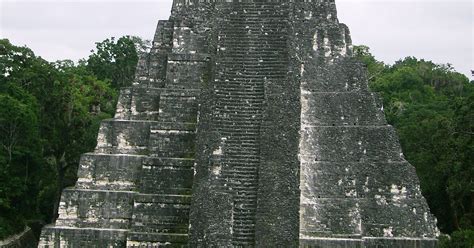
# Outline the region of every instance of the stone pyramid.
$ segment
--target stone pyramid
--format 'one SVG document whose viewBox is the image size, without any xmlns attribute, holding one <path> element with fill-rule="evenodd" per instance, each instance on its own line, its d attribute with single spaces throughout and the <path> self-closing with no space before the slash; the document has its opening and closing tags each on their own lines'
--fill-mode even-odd
<svg viewBox="0 0 474 248">
<path fill-rule="evenodd" d="M 168 21 L 159 21 L 151 52 L 139 62 L 135 85 L 121 91 L 115 118 L 103 122 L 99 132 L 96 151 L 83 155 L 78 172 L 79 179 L 75 187 L 63 191 L 57 222 L 43 229 L 39 247 L 372 247 L 435 247 L 438 234 L 436 223 L 421 193 L 415 170 L 404 158 L 394 128 L 387 124 L 379 97 L 368 90 L 365 66 L 352 57 L 351 38 L 347 27 L 338 22 L 334 0 L 174 0 L 171 17 Z"/>
</svg>

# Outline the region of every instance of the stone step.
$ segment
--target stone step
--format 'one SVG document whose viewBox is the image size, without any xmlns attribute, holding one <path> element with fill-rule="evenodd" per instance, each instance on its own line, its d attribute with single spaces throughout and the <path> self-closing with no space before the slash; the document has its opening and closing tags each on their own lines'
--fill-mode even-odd
<svg viewBox="0 0 474 248">
<path fill-rule="evenodd" d="M 158 204 L 162 203 L 173 204 L 190 205 L 191 203 L 191 195 L 187 195 L 167 194 L 137 194 L 135 197 L 135 202 L 142 203 L 151 203 Z"/>
<path fill-rule="evenodd" d="M 256 170 L 237 170 L 234 168 L 230 170 L 226 170 L 221 173 L 224 175 L 232 175 L 236 177 L 234 178 L 238 178 L 242 183 L 244 181 L 248 183 L 257 181 L 257 175 L 258 171 Z"/>
<path fill-rule="evenodd" d="M 215 122 L 219 124 L 223 127 L 233 127 L 237 129 L 243 129 L 247 128 L 247 127 L 251 129 L 255 128 L 259 128 L 262 118 L 262 114 L 253 110 L 237 110 L 238 115 L 235 110 L 220 110 L 214 115 L 219 119 Z M 244 113 L 238 113 L 242 111 Z"/>
<path fill-rule="evenodd" d="M 222 42 L 223 46 L 219 47 L 224 54 L 229 55 L 240 55 L 244 54 L 252 56 L 274 56 L 281 57 L 281 52 L 284 52 L 284 49 L 279 50 L 265 49 L 260 49 L 260 50 L 249 48 L 243 51 L 235 48 L 231 46 L 229 48 L 229 43 L 225 42 Z"/>
<path fill-rule="evenodd" d="M 304 126 L 302 129 L 301 156 L 305 159 L 309 159 L 315 161 L 354 162 L 365 161 L 380 161 L 384 162 L 391 161 L 404 161 L 404 157 L 402 153 L 397 134 L 392 126 Z"/>
<path fill-rule="evenodd" d="M 148 148 L 148 142 L 150 131 L 151 122 L 147 121 L 135 121 L 113 120 L 106 120 L 101 123 L 97 140 L 96 153 L 113 154 L 126 154 L 145 155 Z"/>
<path fill-rule="evenodd" d="M 238 194 L 256 195 L 257 193 L 256 189 L 257 185 L 257 184 L 253 182 L 249 183 L 245 182 L 240 182 L 237 180 L 236 180 L 232 182 L 232 186 L 235 194 L 240 193 Z M 250 197 L 249 199 L 251 199 Z M 237 202 L 237 199 L 236 200 Z"/>
<path fill-rule="evenodd" d="M 223 84 L 222 85 L 218 84 L 213 87 L 215 90 L 224 91 L 233 91 L 252 92 L 256 92 L 263 93 L 264 91 L 264 86 L 259 83 L 251 81 L 245 80 L 240 81 L 236 81 L 232 80 L 234 81 L 227 81 Z"/>
<path fill-rule="evenodd" d="M 240 219 L 235 219 L 235 223 L 242 226 L 245 225 L 249 227 L 255 227 L 255 222 L 254 218 L 244 219 L 246 218 L 238 218 Z"/>
<path fill-rule="evenodd" d="M 192 111 L 197 108 L 197 99 L 201 91 L 197 90 L 167 89 L 158 88 L 130 87 L 132 88 L 122 88 L 120 95 L 115 116 L 115 119 L 130 120 L 169 121 L 166 117 L 169 115 L 170 111 L 174 113 L 178 117 L 175 117 L 176 121 L 187 122 L 194 121 L 198 111 Z M 182 108 L 188 111 L 178 113 L 174 110 L 170 110 L 168 106 L 173 107 L 184 107 Z"/>
<path fill-rule="evenodd" d="M 245 186 L 235 185 L 232 187 L 235 189 L 239 192 L 248 192 L 249 194 L 253 193 L 257 191 L 257 189 L 256 185 L 249 186 Z"/>
<path fill-rule="evenodd" d="M 234 211 L 237 212 L 241 210 L 244 211 L 248 211 L 249 209 L 253 209 L 257 207 L 257 202 L 256 198 L 250 198 L 252 197 L 246 198 L 242 196 L 236 198 L 234 202 L 235 206 L 233 207 L 235 208 Z"/>
<path fill-rule="evenodd" d="M 287 25 L 276 26 L 272 27 L 266 27 L 264 23 L 264 28 L 260 25 L 239 30 L 238 26 L 233 30 L 221 30 L 219 34 L 220 44 L 226 44 L 226 42 L 230 42 L 234 44 L 242 44 L 246 43 L 250 45 L 247 49 L 253 46 L 261 46 L 265 44 L 259 43 L 254 42 L 257 41 L 266 41 L 270 42 L 273 38 L 278 41 L 271 45 L 275 46 L 285 44 L 287 44 L 285 38 L 289 35 L 285 32 L 287 29 Z M 237 38 L 235 37 L 240 37 L 241 39 L 237 41 L 233 41 L 232 38 Z"/>
<path fill-rule="evenodd" d="M 195 134 L 195 124 L 179 123 L 172 123 L 145 121 L 134 121 L 112 120 L 108 120 L 102 122 L 98 137 L 98 142 L 96 148 L 96 153 L 108 154 L 150 155 L 164 157 L 189 158 L 194 154 L 193 150 Z"/>
<path fill-rule="evenodd" d="M 173 234 L 188 234 L 189 223 L 184 223 L 182 224 L 156 224 L 150 225 L 152 224 L 148 224 L 145 226 L 141 226 L 133 228 L 135 232 L 152 233 Z"/>
<path fill-rule="evenodd" d="M 195 131 L 189 131 L 167 130 L 154 130 L 150 135 L 149 144 L 148 144 L 150 153 L 152 156 L 159 157 L 167 157 L 190 158 L 194 158 L 195 150 L 195 143 L 196 135 Z"/>
<path fill-rule="evenodd" d="M 231 131 L 235 130 L 235 133 L 241 136 L 243 135 L 252 136 L 256 133 L 259 133 L 260 129 L 261 117 L 257 116 L 252 116 L 253 113 L 236 115 L 234 112 L 228 112 L 226 113 L 221 113 L 215 116 L 219 119 L 215 122 L 220 126 L 218 128 L 225 131 Z M 253 115 L 257 115 L 254 112 Z"/>
<path fill-rule="evenodd" d="M 241 175 L 242 176 L 242 180 L 246 179 L 246 183 L 256 182 L 257 178 L 256 176 L 258 171 L 258 163 L 251 163 L 241 164 L 243 163 L 238 164 L 228 163 L 229 168 L 222 172 L 225 173 L 233 173 L 237 175 Z M 247 178 L 243 177 L 247 175 Z M 241 184 L 244 181 L 240 181 Z"/>
<path fill-rule="evenodd" d="M 254 227 L 250 225 L 248 226 L 244 225 L 240 226 L 237 225 L 236 227 L 235 225 L 233 229 L 235 234 L 239 234 L 244 237 L 243 238 L 239 240 L 242 240 L 253 239 L 255 234 L 254 233 Z M 245 237 L 247 238 L 244 238 Z"/>
<path fill-rule="evenodd" d="M 187 131 L 192 132 L 196 130 L 197 125 L 196 123 L 176 122 L 153 122 L 152 121 L 150 130 L 160 130 L 183 131 Z"/>
<path fill-rule="evenodd" d="M 305 62 L 305 72 L 301 79 L 301 88 L 308 91 L 317 92 L 349 92 L 368 91 L 368 83 L 366 72 L 362 64 L 354 58 L 348 57 L 335 59 L 333 63 L 325 67 L 324 69 L 310 61 Z"/>
<path fill-rule="evenodd" d="M 303 237 L 299 239 L 300 248 L 316 248 L 323 247 L 346 248 L 356 248 L 365 247 L 364 243 L 361 239 L 339 238 L 335 238 L 315 237 Z"/>
<path fill-rule="evenodd" d="M 278 57 L 270 55 L 248 55 L 244 52 L 240 54 L 231 54 L 231 55 L 224 53 L 221 54 L 222 59 L 217 62 L 226 66 L 226 68 L 220 73 L 227 73 L 227 75 L 232 75 L 236 73 L 243 74 L 243 70 L 252 71 L 252 70 L 257 72 L 259 69 L 263 69 L 268 68 L 269 70 L 265 71 L 270 75 L 275 75 L 275 72 L 281 73 L 287 68 L 283 67 L 288 65 L 286 58 L 282 56 L 278 58 Z M 233 69 L 231 68 L 235 68 L 239 70 L 242 69 L 242 71 L 228 71 Z M 275 71 L 270 71 L 274 69 Z"/>
<path fill-rule="evenodd" d="M 227 151 L 224 153 L 227 155 L 231 155 L 234 153 L 240 153 L 250 155 L 255 155 L 259 154 L 259 148 L 257 144 L 255 146 L 249 145 L 240 145 L 228 146 Z"/>
<path fill-rule="evenodd" d="M 236 179 L 235 184 L 247 186 L 255 186 L 255 185 L 258 181 L 258 171 L 238 171 L 236 167 L 232 165 L 229 165 L 230 169 L 226 169 L 221 173 L 228 175 L 234 175 Z M 258 165 L 259 164 L 255 164 L 255 169 Z"/>
<path fill-rule="evenodd" d="M 235 23 L 235 22 L 240 21 L 243 23 L 253 23 L 257 24 L 266 23 L 285 23 L 289 22 L 285 19 L 288 15 L 288 12 L 285 11 L 281 12 L 277 12 L 269 8 L 269 9 L 256 8 L 254 9 L 246 9 L 242 12 L 234 12 L 235 14 L 231 13 L 225 16 L 224 20 L 231 21 L 223 27 L 228 27 Z"/>
<path fill-rule="evenodd" d="M 264 102 L 264 101 L 263 97 L 255 97 L 257 96 L 244 98 L 242 97 L 240 98 L 233 96 L 224 97 L 226 96 L 221 96 L 216 99 L 216 101 L 215 105 L 220 106 L 225 106 L 237 108 L 242 107 L 251 106 L 255 106 L 259 107 L 263 106 Z M 228 114 L 231 111 L 227 111 Z M 237 111 L 233 111 L 234 114 Z M 237 113 L 238 115 L 238 110 Z"/>
<path fill-rule="evenodd" d="M 280 59 L 275 58 L 273 59 L 268 59 L 260 62 L 258 57 L 250 59 L 245 57 L 245 56 L 236 57 L 232 56 L 227 56 L 229 57 L 223 57 L 218 60 L 218 63 L 222 64 L 226 64 L 227 66 L 236 65 L 240 64 L 250 68 L 253 66 L 258 68 L 267 67 L 275 65 L 286 65 L 289 63 L 285 60 L 283 61 Z M 264 62 L 266 63 L 261 63 Z"/>
<path fill-rule="evenodd" d="M 244 52 L 243 52 L 239 54 L 223 54 L 225 55 L 222 61 L 224 61 L 227 59 L 232 58 L 232 60 L 235 64 L 239 62 L 246 62 L 250 64 L 253 63 L 259 65 L 268 65 L 273 62 L 274 63 L 278 63 L 287 62 L 281 60 L 284 59 L 284 56 L 268 55 L 260 54 L 262 55 L 248 55 Z"/>
<path fill-rule="evenodd" d="M 257 135 L 259 134 L 258 130 L 254 130 L 242 129 L 237 130 L 234 128 L 227 130 L 227 129 L 222 127 L 218 129 L 226 134 L 228 138 L 228 142 L 227 140 L 226 143 L 231 144 L 235 143 L 236 144 L 243 144 L 241 145 L 248 144 L 253 144 L 258 141 L 258 137 Z M 228 132 L 234 131 L 235 129 L 235 132 L 230 133 Z"/>
<path fill-rule="evenodd" d="M 127 191 L 93 190 L 69 188 L 63 191 L 58 212 L 59 216 L 56 222 L 56 226 L 62 226 L 84 228 L 97 228 L 120 229 L 127 229 L 130 223 L 132 217 L 133 203 L 135 192 Z"/>
<path fill-rule="evenodd" d="M 245 59 L 244 57 L 234 58 L 227 57 L 218 61 L 219 65 L 216 67 L 222 68 L 221 71 L 216 74 L 216 80 L 224 82 L 245 82 L 252 83 L 246 78 L 241 79 L 238 77 L 236 77 L 236 73 L 226 73 L 224 68 L 234 68 L 244 70 L 251 70 L 262 71 L 261 78 L 265 78 L 265 72 L 271 72 L 276 70 L 281 71 L 288 67 L 288 62 L 286 59 L 274 60 L 268 60 L 261 61 L 257 58 L 252 60 Z M 230 76 L 225 78 L 224 75 Z M 268 74 L 271 76 L 271 73 Z"/>
<path fill-rule="evenodd" d="M 264 28 L 260 25 L 244 29 L 240 29 L 237 25 L 234 30 L 222 30 L 219 34 L 220 41 L 224 42 L 222 44 L 228 41 L 234 43 L 243 43 L 247 42 L 250 46 L 262 46 L 263 44 L 254 43 L 256 41 L 266 41 L 270 42 L 272 38 L 280 42 L 272 43 L 272 45 L 276 45 L 287 44 L 285 38 L 289 35 L 285 32 L 287 29 L 287 25 L 268 27 L 263 24 Z M 234 41 L 230 39 L 238 37 L 242 38 L 238 41 Z"/>
<path fill-rule="evenodd" d="M 237 61 L 227 61 L 225 60 L 219 60 L 217 67 L 222 68 L 220 72 L 216 74 L 216 81 L 228 82 L 232 84 L 243 83 L 247 83 L 248 85 L 252 85 L 252 81 L 240 79 L 237 77 L 223 78 L 225 68 L 232 68 L 244 70 L 253 70 L 262 71 L 263 76 L 266 72 L 270 72 L 276 70 L 283 70 L 283 68 L 288 66 L 288 61 L 270 62 L 268 61 L 264 63 L 257 63 L 250 61 L 241 60 L 236 62 Z"/>
<path fill-rule="evenodd" d="M 223 162 L 224 161 L 233 167 L 229 170 L 235 169 L 250 170 L 254 170 L 258 168 L 259 160 L 236 160 L 235 158 L 231 157 L 227 158 L 224 158 Z M 253 156 L 254 158 L 258 158 L 257 156 Z"/>
<path fill-rule="evenodd" d="M 260 159 L 256 157 L 236 157 L 228 158 L 229 157 L 223 159 L 229 163 L 241 163 L 245 164 L 250 163 L 259 163 Z"/>
<path fill-rule="evenodd" d="M 258 8 L 258 9 L 247 10 L 247 8 L 244 13 L 234 14 L 230 14 L 225 16 L 224 20 L 231 22 L 223 27 L 228 27 L 237 22 L 245 24 L 247 23 L 256 24 L 263 24 L 261 23 L 269 24 L 288 23 L 288 22 L 285 18 L 289 14 L 282 12 L 273 12 L 269 9 L 266 11 Z"/>
<path fill-rule="evenodd" d="M 240 37 L 236 36 L 237 37 L 230 37 L 226 38 L 219 43 L 218 48 L 219 55 L 218 61 L 225 61 L 226 58 L 233 57 L 241 57 L 249 52 L 251 57 L 247 60 L 251 60 L 254 58 L 265 57 L 269 58 L 274 57 L 278 57 L 282 58 L 286 57 L 288 47 L 288 43 L 274 44 L 269 41 L 268 42 L 264 39 L 259 40 L 259 44 L 250 44 L 247 42 L 243 42 L 227 41 L 227 39 L 237 39 Z M 280 52 L 279 54 L 271 53 L 276 51 Z M 264 51 L 263 53 L 259 53 L 260 51 Z"/>
<path fill-rule="evenodd" d="M 226 122 L 231 124 L 236 122 L 239 123 L 247 123 L 251 124 L 255 123 L 259 123 L 263 117 L 263 111 L 262 107 L 258 106 L 250 105 L 237 105 L 231 106 L 224 104 L 220 104 L 216 106 L 213 112 L 213 116 L 219 117 L 219 121 L 222 123 L 226 123 Z M 241 114 L 234 114 L 237 113 L 242 112 Z"/>
<path fill-rule="evenodd" d="M 198 114 L 198 96 L 187 96 L 177 95 L 169 93 L 165 93 L 160 96 L 159 120 L 163 122 L 174 122 L 196 123 Z"/>
<path fill-rule="evenodd" d="M 255 169 L 254 171 L 248 170 L 244 168 L 237 165 L 228 164 L 229 168 L 222 172 L 228 174 L 232 174 L 236 177 L 234 178 L 235 180 L 231 183 L 240 186 L 249 187 L 253 187 L 257 185 L 258 183 L 258 164 L 248 164 L 245 166 L 250 167 L 254 167 Z M 244 195 L 253 195 L 253 193 L 244 192 L 240 192 L 239 194 Z"/>
<path fill-rule="evenodd" d="M 219 33 L 219 37 L 218 48 L 226 48 L 224 51 L 227 51 L 227 48 L 231 51 L 235 51 L 237 47 L 245 48 L 241 51 L 253 51 L 257 52 L 262 51 L 261 49 L 267 49 L 271 47 L 284 51 L 288 46 L 287 36 L 284 32 L 278 33 L 271 30 L 263 30 L 259 29 L 259 31 L 249 32 L 249 30 L 235 31 L 223 32 Z"/>
<path fill-rule="evenodd" d="M 124 191 L 131 191 L 135 190 L 139 172 L 142 166 L 142 163 L 145 157 L 144 156 L 117 154 L 118 155 L 88 153 L 81 156 L 78 171 L 78 180 L 76 183 L 76 188 L 81 189 L 111 190 L 115 191 L 119 190 Z"/>
<path fill-rule="evenodd" d="M 238 145 L 240 144 L 245 145 L 245 144 L 249 145 L 256 144 L 259 142 L 259 136 L 253 136 L 255 135 L 249 136 L 245 136 L 245 133 L 249 130 L 247 129 L 234 130 L 236 128 L 226 128 L 220 127 L 215 129 L 218 129 L 216 130 L 222 132 L 223 136 L 230 137 L 232 138 L 232 141 L 226 143 L 232 144 L 236 144 Z M 260 129 L 256 128 L 252 131 L 257 133 Z M 242 132 L 236 134 L 235 131 L 240 131 Z"/>
<path fill-rule="evenodd" d="M 230 96 L 242 97 L 243 102 L 245 99 L 250 97 L 251 98 L 257 97 L 258 98 L 264 98 L 264 94 L 263 91 L 258 92 L 240 91 L 233 91 L 229 90 L 223 91 L 225 90 L 218 90 L 220 91 L 215 91 L 215 95 L 218 97 L 232 97 Z"/>
<path fill-rule="evenodd" d="M 171 163 L 167 162 L 162 162 L 159 158 L 155 160 L 150 159 L 150 161 L 144 163 L 138 175 L 140 180 L 137 184 L 137 190 L 141 193 L 151 194 L 168 193 L 177 193 L 186 194 L 192 191 L 192 185 L 194 174 L 194 159 L 188 159 L 186 165 L 175 166 Z"/>
<path fill-rule="evenodd" d="M 275 68 L 274 67 L 275 71 L 274 72 L 268 73 L 257 72 L 253 73 L 249 72 L 240 72 L 238 71 L 234 72 L 228 71 L 223 73 L 222 76 L 227 76 L 230 78 L 234 77 L 237 78 L 242 81 L 249 81 L 249 79 L 253 79 L 262 82 L 272 79 L 286 78 L 287 74 L 288 73 L 281 71 L 283 70 L 277 71 L 279 69 Z"/>
<path fill-rule="evenodd" d="M 233 133 L 237 133 L 241 138 L 246 138 L 241 136 L 245 136 L 252 135 L 249 137 L 255 137 L 250 133 L 256 133 L 260 132 L 259 121 L 257 121 L 250 123 L 246 121 L 247 122 L 238 123 L 236 122 L 237 118 L 234 118 L 234 119 L 233 123 L 232 121 L 224 123 L 220 123 L 219 130 L 226 131 Z M 241 116 L 240 119 L 243 120 L 254 120 L 254 118 L 245 118 Z"/>
<path fill-rule="evenodd" d="M 312 92 L 303 90 L 301 97 L 301 102 L 307 106 L 307 108 L 302 110 L 302 123 L 309 125 L 321 125 L 334 126 L 347 125 L 385 125 L 387 124 L 383 110 L 383 104 L 378 95 L 374 93 L 364 92 Z"/>
<path fill-rule="evenodd" d="M 218 115 L 225 119 L 230 118 L 230 120 L 234 119 L 238 116 L 242 116 L 244 118 L 249 118 L 254 119 L 257 117 L 261 116 L 263 100 L 256 97 L 249 97 L 243 98 L 242 96 L 241 101 L 233 100 L 237 98 L 231 96 L 228 98 L 221 96 L 216 101 L 216 108 L 220 108 L 215 110 L 215 115 Z M 245 112 L 238 113 L 243 110 Z M 249 107 L 255 109 L 248 109 Z"/>
<path fill-rule="evenodd" d="M 262 107 L 256 104 L 252 104 L 250 105 L 235 106 L 221 105 L 217 105 L 215 108 L 216 111 L 224 111 L 222 110 L 230 111 L 230 112 L 238 110 L 238 111 L 243 110 L 248 111 L 252 111 L 257 114 L 262 112 Z"/>
<path fill-rule="evenodd" d="M 184 247 L 188 242 L 188 235 L 186 234 L 161 233 L 156 233 L 136 232 L 129 232 L 128 235 L 127 247 L 160 247 L 164 243 L 168 243 L 172 246 L 174 245 L 178 245 L 182 244 Z"/>
<path fill-rule="evenodd" d="M 415 168 L 407 162 L 318 162 L 310 160 L 302 160 L 301 178 L 307 182 L 306 187 L 301 188 L 301 194 L 311 198 L 370 198 L 374 199 L 379 198 L 383 202 L 390 202 L 395 203 L 400 200 L 418 198 L 422 197 L 419 186 L 419 181 L 416 176 Z M 317 195 L 308 191 L 312 188 L 318 188 Z M 401 172 L 404 176 L 402 177 L 392 177 L 396 174 Z M 324 180 L 314 180 L 314 178 L 324 178 Z"/>
<path fill-rule="evenodd" d="M 241 225 L 246 225 L 250 226 L 255 225 L 255 216 L 253 215 L 245 216 L 247 215 L 237 214 L 239 215 L 235 216 L 234 220 Z"/>
<path fill-rule="evenodd" d="M 188 223 L 189 219 L 190 205 L 162 203 L 142 203 L 136 202 L 134 205 L 134 210 L 132 226 L 132 230 L 137 230 L 137 228 L 149 227 L 147 226 L 153 227 L 156 223 L 160 224 L 164 222 L 174 225 L 180 226 Z"/>
<path fill-rule="evenodd" d="M 231 157 L 235 155 L 252 156 L 253 156 L 257 157 L 259 153 L 257 150 L 253 150 L 245 149 L 244 150 L 240 149 L 233 149 L 232 145 L 227 148 L 226 155 Z M 256 143 L 256 147 L 258 147 L 257 145 Z"/>
<path fill-rule="evenodd" d="M 62 226 L 45 226 L 42 230 L 40 241 L 38 247 L 42 248 L 61 247 L 97 247 L 97 244 L 101 244 L 104 247 L 125 247 L 127 238 L 127 229 L 109 229 L 87 228 L 61 227 Z"/>
<path fill-rule="evenodd" d="M 248 98 L 244 99 L 236 97 L 222 97 L 218 99 L 219 103 L 227 103 L 231 106 L 234 104 L 240 105 L 239 104 L 255 105 L 259 105 L 263 104 L 263 100 L 260 98 Z"/>
</svg>

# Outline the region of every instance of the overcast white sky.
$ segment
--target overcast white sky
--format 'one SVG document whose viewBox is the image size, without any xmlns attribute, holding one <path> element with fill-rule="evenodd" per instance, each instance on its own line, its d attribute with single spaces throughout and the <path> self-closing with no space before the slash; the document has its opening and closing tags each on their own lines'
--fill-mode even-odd
<svg viewBox="0 0 474 248">
<path fill-rule="evenodd" d="M 474 7 L 473 0 L 336 0 L 339 13 L 339 19 L 350 27 L 354 44 L 362 44 L 370 46 L 373 54 L 380 60 L 390 63 L 407 56 L 413 56 L 433 61 L 437 63 L 451 63 L 459 71 L 471 77 L 470 69 L 474 69 Z M 77 60 L 88 56 L 95 43 L 112 36 L 135 35 L 148 39 L 153 37 L 157 20 L 169 18 L 172 0 L 95 0 L 0 0 L 0 38 L 7 38 L 16 45 L 27 45 L 38 55 L 50 61 L 65 59 Z"/>
</svg>

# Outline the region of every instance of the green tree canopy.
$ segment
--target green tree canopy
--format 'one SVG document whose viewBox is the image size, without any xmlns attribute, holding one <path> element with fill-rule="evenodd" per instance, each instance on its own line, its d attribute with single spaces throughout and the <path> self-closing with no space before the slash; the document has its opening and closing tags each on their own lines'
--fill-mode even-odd
<svg viewBox="0 0 474 248">
<path fill-rule="evenodd" d="M 411 57 L 398 61 L 393 65 L 386 65 L 376 60 L 365 46 L 355 48 L 355 54 L 367 65 L 371 89 L 380 93 L 383 98 L 385 112 L 388 120 L 397 129 L 406 158 L 416 167 L 421 183 L 422 191 L 432 211 L 438 219 L 438 226 L 444 233 L 453 234 L 453 240 L 451 244 L 445 243 L 445 247 L 472 247 L 465 242 L 471 242 L 474 238 L 466 236 L 474 234 L 474 185 L 473 181 L 474 173 L 474 146 L 473 142 L 474 128 L 474 84 L 465 76 L 457 72 L 449 65 L 437 65 L 430 61 L 421 60 Z M 460 241 L 461 236 L 464 241 Z"/>
<path fill-rule="evenodd" d="M 92 53 L 87 60 L 87 68 L 91 71 L 101 80 L 111 80 L 112 86 L 116 89 L 130 85 L 134 78 L 137 63 L 139 58 L 138 53 L 139 49 L 144 46 L 144 42 L 140 39 L 136 37 L 125 36 L 116 40 L 112 37 L 101 42 L 96 43 L 96 50 L 91 50 Z"/>
</svg>

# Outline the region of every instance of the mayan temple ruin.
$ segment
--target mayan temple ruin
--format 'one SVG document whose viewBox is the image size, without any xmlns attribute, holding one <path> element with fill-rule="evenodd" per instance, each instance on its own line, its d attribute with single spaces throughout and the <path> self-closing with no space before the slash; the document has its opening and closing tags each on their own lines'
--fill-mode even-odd
<svg viewBox="0 0 474 248">
<path fill-rule="evenodd" d="M 353 57 L 350 34 L 346 26 L 338 22 L 334 0 L 174 0 L 170 20 L 159 22 L 150 53 L 140 60 L 134 85 L 122 90 L 114 119 L 104 121 L 101 126 L 95 151 L 82 156 L 76 186 L 63 191 L 57 221 L 43 229 L 39 247 L 293 247 L 350 248 L 361 247 L 434 248 L 438 234 L 436 223 L 421 193 L 414 167 L 405 160 L 394 128 L 386 123 L 381 102 L 377 95 L 369 91 L 365 67 Z"/>
</svg>

